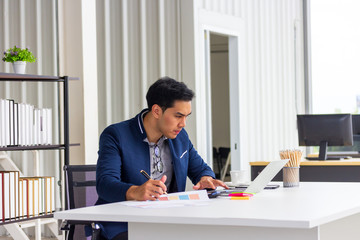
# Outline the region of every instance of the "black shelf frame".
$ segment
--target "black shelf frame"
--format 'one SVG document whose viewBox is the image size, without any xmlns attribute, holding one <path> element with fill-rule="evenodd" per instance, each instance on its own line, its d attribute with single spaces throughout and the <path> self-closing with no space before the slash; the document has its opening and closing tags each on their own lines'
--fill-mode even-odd
<svg viewBox="0 0 360 240">
<path fill-rule="evenodd" d="M 0 73 L 0 81 L 8 81 L 31 82 L 56 82 L 64 84 L 63 90 L 64 118 L 64 144 L 56 145 L 50 145 L 28 146 L 19 146 L 13 147 L 15 146 L 4 147 L 0 148 L 0 151 L 6 151 L 29 150 L 39 150 L 60 149 L 65 149 L 64 156 L 64 164 L 69 166 L 69 149 L 70 145 L 69 138 L 69 97 L 68 93 L 69 87 L 69 80 L 79 80 L 79 78 L 71 78 L 67 76 L 60 77 L 58 76 L 52 76 L 36 75 L 24 74 L 4 73 Z"/>
<path fill-rule="evenodd" d="M 0 226 L 4 225 L 9 224 L 17 223 L 27 221 L 43 218 L 53 218 L 53 213 L 49 214 L 42 214 L 37 216 L 27 217 L 21 217 L 10 219 L 4 221 L 0 220 Z"/>
<path fill-rule="evenodd" d="M 65 149 L 65 144 L 55 144 L 53 145 L 43 145 L 25 146 L 16 146 L 0 147 L 0 151 L 19 151 L 38 150 L 54 150 Z M 70 148 L 72 146 L 80 146 L 79 142 L 74 144 L 69 144 Z"/>
<path fill-rule="evenodd" d="M 26 74 L 4 73 L 0 73 L 0 82 L 53 82 L 58 83 L 58 87 L 63 82 L 63 108 L 64 120 L 63 124 L 64 130 L 64 135 L 63 144 L 48 145 L 24 146 L 15 146 L 1 147 L 0 151 L 16 151 L 39 150 L 64 150 L 64 165 L 69 165 L 69 150 L 70 146 L 81 146 L 78 143 L 70 144 L 69 135 L 69 97 L 68 93 L 69 87 L 69 80 L 79 80 L 79 78 L 70 77 L 66 76 L 54 76 L 36 75 Z M 53 214 L 46 215 L 40 215 L 35 217 L 25 218 L 18 218 L 4 221 L 4 222 L 0 220 L 0 225 L 15 223 L 40 218 L 49 218 L 53 217 Z M 65 210 L 67 208 L 67 203 L 65 199 Z M 65 190 L 65 198 L 67 200 L 67 195 Z M 65 188 L 66 190 L 66 181 L 65 183 Z M 62 174 L 59 176 L 62 178 Z"/>
</svg>

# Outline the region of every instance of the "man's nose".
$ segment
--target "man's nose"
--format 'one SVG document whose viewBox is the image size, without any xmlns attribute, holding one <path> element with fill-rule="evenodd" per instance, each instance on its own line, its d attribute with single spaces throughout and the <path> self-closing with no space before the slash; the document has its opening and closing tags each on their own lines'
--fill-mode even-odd
<svg viewBox="0 0 360 240">
<path fill-rule="evenodd" d="M 179 127 L 184 128 L 186 125 L 186 119 L 187 118 L 183 117 L 179 124 Z"/>
</svg>

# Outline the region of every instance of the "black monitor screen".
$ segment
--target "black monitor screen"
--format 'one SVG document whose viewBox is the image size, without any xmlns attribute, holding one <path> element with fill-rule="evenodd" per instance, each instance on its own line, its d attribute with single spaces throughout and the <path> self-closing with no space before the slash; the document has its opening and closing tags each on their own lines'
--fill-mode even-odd
<svg viewBox="0 0 360 240">
<path fill-rule="evenodd" d="M 316 160 L 324 160 L 328 159 L 326 152 L 327 146 L 349 146 L 353 145 L 353 138 L 352 119 L 350 114 L 324 114 L 320 115 L 297 115 L 298 125 L 299 146 L 320 146 L 319 154 L 319 158 L 316 158 Z"/>
<path fill-rule="evenodd" d="M 352 115 L 352 120 L 353 130 L 353 134 L 356 135 L 360 135 L 360 115 Z"/>
<path fill-rule="evenodd" d="M 353 138 L 353 145 L 351 146 L 333 146 L 328 148 L 329 154 L 334 155 L 342 155 L 347 154 L 345 155 L 350 155 L 353 157 L 360 157 L 360 115 L 352 115 Z"/>
</svg>

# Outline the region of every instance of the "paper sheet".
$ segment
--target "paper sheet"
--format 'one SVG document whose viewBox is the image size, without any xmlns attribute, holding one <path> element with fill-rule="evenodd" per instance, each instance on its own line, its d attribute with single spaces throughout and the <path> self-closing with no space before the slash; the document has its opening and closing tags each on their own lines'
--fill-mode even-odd
<svg viewBox="0 0 360 240">
<path fill-rule="evenodd" d="M 196 191 L 191 191 L 174 193 L 161 195 L 157 201 L 126 201 L 120 203 L 123 205 L 141 208 L 167 208 L 174 207 L 191 206 L 195 206 L 208 205 L 209 199 L 206 190 L 200 190 Z"/>
</svg>

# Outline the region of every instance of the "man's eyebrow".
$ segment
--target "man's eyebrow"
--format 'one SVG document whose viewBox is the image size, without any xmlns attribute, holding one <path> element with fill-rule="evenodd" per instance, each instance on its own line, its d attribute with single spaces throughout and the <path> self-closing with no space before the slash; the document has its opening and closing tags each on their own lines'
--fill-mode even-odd
<svg viewBox="0 0 360 240">
<path fill-rule="evenodd" d="M 176 112 L 177 115 L 186 116 L 192 115 L 190 114 L 193 112 L 191 112 L 187 115 L 184 114 L 180 112 Z"/>
</svg>

